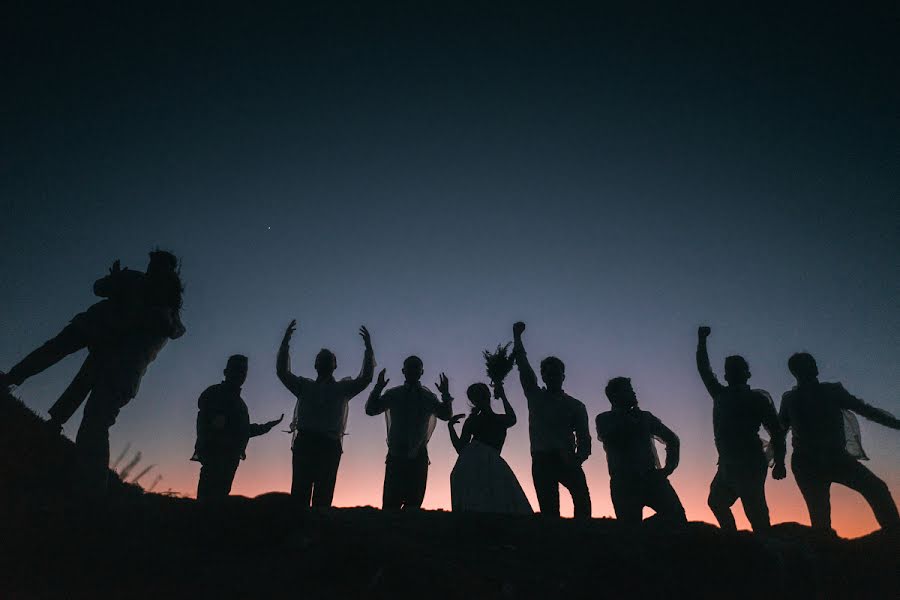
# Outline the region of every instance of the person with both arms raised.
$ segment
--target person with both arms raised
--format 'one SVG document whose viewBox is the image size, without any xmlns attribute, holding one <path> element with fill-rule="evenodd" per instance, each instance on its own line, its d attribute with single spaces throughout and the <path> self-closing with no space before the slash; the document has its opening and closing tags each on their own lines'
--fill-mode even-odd
<svg viewBox="0 0 900 600">
<path fill-rule="evenodd" d="M 368 387 L 373 377 L 375 362 L 371 337 L 365 326 L 358 330 L 365 347 L 363 362 L 359 376 L 336 380 L 334 376 L 337 366 L 336 354 L 327 349 L 320 350 L 315 359 L 316 380 L 294 375 L 290 370 L 289 344 L 296 329 L 296 320 L 292 320 L 286 330 L 278 352 L 276 370 L 278 378 L 297 399 L 290 430 L 294 435 L 292 447 L 293 454 L 291 494 L 305 507 L 327 508 L 331 506 L 342 453 L 342 443 L 347 423 L 349 401 Z"/>
<path fill-rule="evenodd" d="M 719 457 L 717 472 L 710 486 L 708 504 L 723 530 L 736 531 L 736 524 L 730 508 L 740 498 L 746 516 L 755 532 L 764 532 L 770 528 L 769 511 L 765 494 L 765 485 L 769 462 L 758 434 L 760 426 L 766 427 L 774 454 L 773 479 L 782 479 L 786 476 L 785 461 L 785 439 L 773 401 L 765 390 L 751 389 L 747 382 L 751 376 L 747 361 L 740 355 L 728 356 L 725 360 L 725 386 L 719 382 L 711 368 L 707 348 L 707 339 L 711 332 L 710 327 L 699 327 L 696 361 L 699 374 L 713 402 L 713 418 L 714 438 Z"/>
<path fill-rule="evenodd" d="M 445 374 L 441 373 L 436 387 L 442 396 L 440 402 L 433 392 L 421 385 L 420 380 L 424 371 L 423 361 L 418 356 L 409 356 L 403 363 L 404 384 L 383 392 L 389 381 L 382 370 L 365 406 L 366 414 L 373 416 L 384 413 L 386 418 L 388 452 L 385 462 L 385 473 L 383 493 L 383 510 L 414 510 L 421 507 L 426 490 L 429 461 L 427 446 L 436 424 L 436 418 L 446 421 L 452 418 L 452 397 L 449 392 L 449 382 Z"/>
<path fill-rule="evenodd" d="M 198 483 L 197 500 L 202 501 L 221 500 L 229 495 L 235 474 L 241 460 L 246 459 L 246 449 L 250 438 L 264 435 L 283 420 L 283 413 L 279 419 L 262 424 L 251 423 L 247 406 L 241 396 L 242 386 L 246 379 L 248 370 L 248 358 L 242 355 L 232 355 L 227 361 L 224 371 L 224 381 L 209 387 L 202 393 L 198 401 L 197 436 L 194 455 L 191 459 L 202 464 Z"/>
</svg>

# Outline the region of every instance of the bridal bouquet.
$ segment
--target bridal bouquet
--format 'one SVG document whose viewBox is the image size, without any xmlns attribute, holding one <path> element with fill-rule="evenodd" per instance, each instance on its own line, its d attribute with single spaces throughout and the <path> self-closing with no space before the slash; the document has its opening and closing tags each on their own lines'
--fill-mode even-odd
<svg viewBox="0 0 900 600">
<path fill-rule="evenodd" d="M 492 352 L 488 350 L 483 351 L 486 367 L 486 371 L 489 378 L 495 391 L 495 397 L 497 397 L 497 388 L 502 386 L 504 380 L 512 369 L 514 360 L 513 354 L 509 353 L 511 342 L 504 345 L 498 345 L 496 350 Z"/>
</svg>

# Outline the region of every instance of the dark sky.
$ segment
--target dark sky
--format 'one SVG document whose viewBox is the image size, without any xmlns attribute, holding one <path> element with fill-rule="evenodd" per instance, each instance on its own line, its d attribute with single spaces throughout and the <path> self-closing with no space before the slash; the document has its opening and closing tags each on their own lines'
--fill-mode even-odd
<svg viewBox="0 0 900 600">
<path fill-rule="evenodd" d="M 509 338 L 512 321 L 525 319 L 532 355 L 558 354 L 568 364 L 568 391 L 585 402 L 591 417 L 609 406 L 601 390 L 610 376 L 631 375 L 643 405 L 672 426 L 684 439 L 684 465 L 674 479 L 691 518 L 710 520 L 705 490 L 715 468 L 710 405 L 692 365 L 696 325 L 709 322 L 714 366 L 733 351 L 748 356 L 756 384 L 777 398 L 792 384 L 784 362 L 801 348 L 817 355 L 824 377 L 895 413 L 900 412 L 900 281 L 898 277 L 900 170 L 900 35 L 897 5 L 762 9 L 752 4 L 598 9 L 591 4 L 493 2 L 491 10 L 452 3 L 286 5 L 264 12 L 212 5 L 199 9 L 21 2 L 5 10 L 0 113 L 0 276 L 0 367 L 6 368 L 93 302 L 89 286 L 116 257 L 137 268 L 156 244 L 182 255 L 188 335 L 165 349 L 112 433 L 114 450 L 132 440 L 178 492 L 193 493 L 197 465 L 190 462 L 197 394 L 218 379 L 227 354 L 243 351 L 252 361 L 245 396 L 259 421 L 292 410 L 293 400 L 274 378 L 274 354 L 284 326 L 296 316 L 295 370 L 309 375 L 316 350 L 325 345 L 337 351 L 342 375 L 356 372 L 362 353 L 354 330 L 364 322 L 372 330 L 379 364 L 399 383 L 401 359 L 414 351 L 424 358 L 429 383 L 444 369 L 464 410 L 464 388 L 482 378 L 480 350 Z M 353 406 L 337 502 L 379 504 L 385 424 L 362 414 L 362 398 Z M 289 487 L 289 437 L 276 433 L 254 442 L 234 488 L 241 494 Z M 900 495 L 900 445 L 894 432 L 863 424 L 874 467 Z M 37 411 L 46 410 L 77 367 L 79 356 L 24 385 L 20 394 Z M 435 434 L 428 506 L 446 506 L 452 451 L 441 426 Z M 858 497 L 837 494 L 835 522 L 849 534 L 875 527 Z M 806 521 L 793 480 L 770 484 L 774 518 Z M 604 454 L 597 442 L 587 468 L 597 515 L 610 514 Z M 525 426 L 513 431 L 505 454 L 531 495 Z M 513 384 L 513 404 L 524 414 L 520 388 Z"/>
</svg>

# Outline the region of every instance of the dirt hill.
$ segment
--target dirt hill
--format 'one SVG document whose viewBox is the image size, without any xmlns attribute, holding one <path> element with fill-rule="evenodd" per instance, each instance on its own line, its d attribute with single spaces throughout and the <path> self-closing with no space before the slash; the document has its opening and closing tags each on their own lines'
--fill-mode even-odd
<svg viewBox="0 0 900 600">
<path fill-rule="evenodd" d="M 767 539 L 747 533 L 726 534 L 707 524 L 693 523 L 678 531 L 647 527 L 631 532 L 610 519 L 597 519 L 586 524 L 529 517 L 455 514 L 439 511 L 392 515 L 372 508 L 337 509 L 324 512 L 301 512 L 285 494 L 269 494 L 253 499 L 237 497 L 220 507 L 202 507 L 192 500 L 142 493 L 133 486 L 116 483 L 106 504 L 80 506 L 68 490 L 74 447 L 69 440 L 47 432 L 40 419 L 12 397 L 0 397 L 0 485 L 3 515 L 0 539 L 0 598 L 545 598 L 720 597 L 741 598 L 894 597 L 900 580 L 900 534 L 881 531 L 856 540 L 822 537 L 797 524 L 778 525 Z"/>
</svg>

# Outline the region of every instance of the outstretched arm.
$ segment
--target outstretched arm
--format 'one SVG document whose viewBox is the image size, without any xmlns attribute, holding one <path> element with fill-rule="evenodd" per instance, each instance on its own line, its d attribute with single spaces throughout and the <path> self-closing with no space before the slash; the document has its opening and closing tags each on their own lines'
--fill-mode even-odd
<svg viewBox="0 0 900 600">
<path fill-rule="evenodd" d="M 255 437 L 263 435 L 269 432 L 274 427 L 281 423 L 284 418 L 284 413 L 277 419 L 261 424 L 251 424 L 250 426 L 249 437 Z"/>
<path fill-rule="evenodd" d="M 374 416 L 382 413 L 389 408 L 387 399 L 381 394 L 389 381 L 390 380 L 385 378 L 386 370 L 382 369 L 378 376 L 378 379 L 369 396 L 365 406 L 365 411 L 367 415 Z"/>
<path fill-rule="evenodd" d="M 526 327 L 524 322 L 518 322 L 513 325 L 514 345 L 514 353 L 522 387 L 527 400 L 529 400 L 540 390 L 535 373 L 528 360 L 522 339 L 522 335 Z"/>
<path fill-rule="evenodd" d="M 279 379 L 287 389 L 291 391 L 296 396 L 301 394 L 301 379 L 292 373 L 290 367 L 290 363 L 289 346 L 291 338 L 296 329 L 296 320 L 292 320 L 285 331 L 277 356 L 276 363 L 276 373 Z"/>
<path fill-rule="evenodd" d="M 707 339 L 711 332 L 710 328 L 702 325 L 698 330 L 698 341 L 696 353 L 696 362 L 698 371 L 703 382 L 710 395 L 715 397 L 722 388 L 711 367 L 708 354 L 707 343 Z"/>
<path fill-rule="evenodd" d="M 439 382 L 435 384 L 441 395 L 441 400 L 436 404 L 434 413 L 437 418 L 442 420 L 447 421 L 453 417 L 452 406 L 452 397 L 449 391 L 449 380 L 445 374 L 441 373 L 439 377 Z"/>
<path fill-rule="evenodd" d="M 502 401 L 505 413 L 504 418 L 504 422 L 507 428 L 515 426 L 517 422 L 517 417 L 514 410 L 509 401 L 505 393 L 505 389 L 501 383 L 499 384 L 495 384 L 494 389 L 495 393 Z"/>
<path fill-rule="evenodd" d="M 456 432 L 455 425 L 466 416 L 462 414 L 458 414 L 453 416 L 448 422 L 448 427 L 452 445 L 457 452 L 457 453 L 461 453 L 463 449 L 470 442 L 472 437 L 468 420 L 464 423 L 461 438 Z"/>
<path fill-rule="evenodd" d="M 677 467 L 680 461 L 680 441 L 677 435 L 657 418 L 653 416 L 653 421 L 651 427 L 651 433 L 665 444 L 666 450 L 666 458 L 664 467 L 662 469 L 663 473 L 667 476 L 671 475 Z"/>
<path fill-rule="evenodd" d="M 887 427 L 894 429 L 900 429 L 900 420 L 884 410 L 873 406 L 847 392 L 841 385 L 840 390 L 842 397 L 840 403 L 841 407 L 852 411 L 867 419 Z"/>
<path fill-rule="evenodd" d="M 363 339 L 365 347 L 363 362 L 359 375 L 355 378 L 347 382 L 347 396 L 351 398 L 359 394 L 371 384 L 373 378 L 375 365 L 373 348 L 370 335 L 366 327 L 362 326 L 360 329 L 359 334 Z"/>
</svg>

